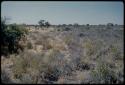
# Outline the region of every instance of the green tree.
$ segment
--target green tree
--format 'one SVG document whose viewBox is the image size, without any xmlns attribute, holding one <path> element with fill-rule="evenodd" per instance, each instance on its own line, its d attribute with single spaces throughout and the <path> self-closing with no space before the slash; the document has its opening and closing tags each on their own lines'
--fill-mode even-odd
<svg viewBox="0 0 125 85">
<path fill-rule="evenodd" d="M 51 24 L 47 21 L 46 23 L 45 21 L 45 26 L 48 28 L 50 25 Z"/>
<path fill-rule="evenodd" d="M 50 23 L 49 22 L 44 20 L 40 20 L 38 23 L 42 29 L 42 27 L 47 27 L 47 29 L 50 25 Z"/>
<path fill-rule="evenodd" d="M 37 23 L 41 26 L 39 27 L 44 27 L 45 25 L 45 20 L 41 20 Z"/>
</svg>

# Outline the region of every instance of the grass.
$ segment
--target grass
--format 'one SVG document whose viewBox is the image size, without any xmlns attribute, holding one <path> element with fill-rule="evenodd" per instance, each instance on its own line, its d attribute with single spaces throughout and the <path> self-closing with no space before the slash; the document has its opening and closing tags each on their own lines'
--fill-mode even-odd
<svg viewBox="0 0 125 85">
<path fill-rule="evenodd" d="M 92 78 L 95 84 L 96 83 L 102 83 L 102 84 L 106 83 L 110 84 L 111 83 L 116 83 L 117 79 L 116 81 L 116 76 L 114 72 L 114 71 L 111 70 L 107 64 L 108 63 L 102 62 L 98 62 L 97 68 L 96 69 L 91 71 Z"/>
<path fill-rule="evenodd" d="M 31 79 L 29 80 L 33 83 L 37 83 L 38 81 L 37 79 L 36 81 L 37 76 L 38 78 L 40 74 L 43 73 L 45 74 L 44 77 L 46 79 L 52 80 L 57 79 L 57 78 L 59 74 L 58 75 L 59 70 L 58 72 L 56 65 L 57 67 L 58 63 L 55 63 L 59 61 L 57 60 L 56 56 L 58 52 L 57 50 L 53 50 L 47 55 L 41 55 L 25 52 L 21 54 L 23 55 L 18 56 L 14 56 L 13 59 L 14 66 L 13 67 L 14 78 L 22 80 L 23 84 L 25 82 L 27 82 L 23 79 L 29 77 L 28 80 L 31 76 L 31 78 L 36 78 L 34 79 L 32 79 L 32 82 Z M 28 76 L 23 76 L 26 75 Z M 54 78 L 51 78 L 52 77 Z"/>
<path fill-rule="evenodd" d="M 64 31 L 60 30 L 59 33 L 56 31 L 51 32 L 46 29 L 46 33 L 42 30 L 40 30 L 35 33 L 35 31 L 31 31 L 29 35 L 26 37 L 28 37 L 27 41 L 26 46 L 27 49 L 24 49 L 24 51 L 19 52 L 19 54 L 14 55 L 10 55 L 10 57 L 2 59 L 2 71 L 7 69 L 12 70 L 13 80 L 19 80 L 19 83 L 28 84 L 51 84 L 55 83 L 62 84 L 73 83 L 87 83 L 92 84 L 90 83 L 99 84 L 112 84 L 123 83 L 123 75 L 124 75 L 123 71 L 124 67 L 123 60 L 123 53 L 121 49 L 122 49 L 123 45 L 121 42 L 122 40 L 115 42 L 114 41 L 118 38 L 114 38 L 113 35 L 109 35 L 109 37 L 106 36 L 105 32 L 102 32 L 101 28 L 99 33 L 95 33 L 97 32 L 96 30 L 98 29 L 92 29 L 94 30 L 88 29 L 89 30 L 84 29 L 85 35 L 87 36 L 83 36 L 81 37 L 77 35 L 81 33 L 80 28 L 77 32 L 71 31 Z M 5 66 L 6 65 L 11 64 L 10 62 L 5 63 L 7 59 L 10 60 L 12 59 L 13 63 L 13 65 L 3 67 L 3 62 Z M 3 81 L 7 79 L 3 77 L 2 77 Z M 4 72 L 2 72 L 2 76 L 4 75 Z M 103 34 L 103 37 L 99 37 Z M 9 81 L 9 78 L 6 80 Z M 108 34 L 109 31 L 106 32 Z M 121 40 L 121 37 L 117 37 L 120 38 Z"/>
<path fill-rule="evenodd" d="M 88 39 L 82 44 L 84 45 L 82 45 L 85 50 L 86 53 L 85 54 L 86 56 L 90 56 L 94 54 L 95 50 L 95 46 L 93 42 L 94 41 L 92 41 L 89 39 Z"/>
<path fill-rule="evenodd" d="M 33 46 L 31 42 L 28 42 L 27 45 L 28 50 L 29 49 L 33 49 Z"/>
<path fill-rule="evenodd" d="M 49 39 L 48 41 L 49 37 L 47 36 L 42 36 L 38 37 L 39 38 L 35 41 L 35 45 L 42 45 L 43 46 L 43 50 L 51 49 L 52 47 L 51 43 L 50 45 L 49 43 Z"/>
<path fill-rule="evenodd" d="M 66 35 L 63 41 L 68 45 L 73 41 L 73 37 L 71 35 L 67 35 L 67 37 Z"/>
</svg>

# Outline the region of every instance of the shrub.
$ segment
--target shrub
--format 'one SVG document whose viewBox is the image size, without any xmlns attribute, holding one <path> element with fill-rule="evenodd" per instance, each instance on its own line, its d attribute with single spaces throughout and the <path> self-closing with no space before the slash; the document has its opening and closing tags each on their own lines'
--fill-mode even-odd
<svg viewBox="0 0 125 85">
<path fill-rule="evenodd" d="M 59 52 L 55 50 L 52 50 L 50 53 L 46 54 L 40 54 L 40 55 L 32 53 L 28 51 L 24 51 L 20 56 L 14 56 L 13 59 L 13 65 L 14 63 L 12 70 L 13 68 L 13 73 L 15 78 L 18 79 L 19 79 L 23 82 L 26 82 L 23 78 L 28 78 L 29 82 L 27 81 L 27 83 L 31 82 L 34 83 L 38 83 L 38 80 L 42 78 L 44 80 L 53 81 L 57 81 L 58 78 L 60 74 L 60 70 L 56 68 L 60 68 L 57 66 L 59 65 L 59 61 L 57 57 L 59 56 L 58 54 Z M 23 75 L 28 75 L 26 76 Z M 30 77 L 32 78 L 29 78 Z"/>
<path fill-rule="evenodd" d="M 77 65 L 77 69 L 80 70 L 90 70 L 90 65 L 85 63 L 81 63 Z"/>
<path fill-rule="evenodd" d="M 66 31 L 70 31 L 72 29 L 68 27 L 67 27 L 63 30 Z"/>
<path fill-rule="evenodd" d="M 64 42 L 68 45 L 73 41 L 73 37 L 71 35 L 67 35 L 66 37 L 65 35 Z"/>
<path fill-rule="evenodd" d="M 117 46 L 113 45 L 111 45 L 109 49 L 110 54 L 112 55 L 115 60 L 122 60 L 123 59 L 122 52 L 121 54 L 120 50 L 118 50 Z"/>
<path fill-rule="evenodd" d="M 86 34 L 81 33 L 77 36 L 82 37 L 86 36 L 84 35 Z"/>
<path fill-rule="evenodd" d="M 18 49 L 17 49 L 16 45 L 21 38 L 23 36 L 29 32 L 22 26 L 21 26 L 14 24 L 8 25 L 6 24 L 6 20 L 3 19 L 1 23 L 2 27 L 1 33 L 2 37 L 1 41 L 2 39 L 2 44 L 1 44 L 3 47 L 2 51 L 4 50 L 4 47 L 8 47 L 8 48 L 7 52 L 3 52 L 1 52 L 7 54 L 8 53 L 12 53 L 17 52 Z"/>
<path fill-rule="evenodd" d="M 83 46 L 82 44 L 83 48 L 87 51 L 85 51 L 85 55 L 92 56 L 90 55 L 94 54 L 95 45 L 94 44 L 91 40 L 87 40 L 84 44 L 83 42 Z"/>
<path fill-rule="evenodd" d="M 18 79 L 20 79 L 23 73 L 25 73 L 27 68 L 28 62 L 29 61 L 27 61 L 21 57 L 19 56 L 17 57 L 15 57 L 13 61 L 14 64 L 13 69 L 14 77 Z"/>
<path fill-rule="evenodd" d="M 28 78 L 28 80 L 31 80 L 26 82 L 28 83 L 37 83 L 38 80 L 35 80 L 39 77 L 40 73 L 40 69 L 46 69 L 44 68 L 43 68 L 42 63 L 42 59 L 41 61 L 42 57 L 40 55 L 36 55 L 36 54 L 25 51 L 24 53 L 23 53 L 19 56 L 14 56 L 13 59 L 13 64 L 14 64 L 12 69 L 13 73 L 15 79 L 17 79 L 21 80 L 21 83 L 25 83 L 26 81 L 22 78 Z M 25 76 L 26 75 L 28 76 Z"/>
<path fill-rule="evenodd" d="M 39 36 L 41 37 L 37 39 L 39 40 L 36 40 L 35 44 L 38 45 L 42 45 L 43 46 L 43 50 L 51 49 L 52 47 L 51 43 L 50 45 L 48 38 L 49 40 L 49 36 Z"/>
<path fill-rule="evenodd" d="M 98 63 L 98 65 L 96 69 L 91 71 L 92 78 L 95 84 L 96 83 L 104 83 L 102 84 L 106 83 L 111 84 L 112 83 L 116 83 L 116 76 L 114 72 L 114 70 L 113 72 L 105 62 L 100 62 L 102 63 Z"/>
</svg>

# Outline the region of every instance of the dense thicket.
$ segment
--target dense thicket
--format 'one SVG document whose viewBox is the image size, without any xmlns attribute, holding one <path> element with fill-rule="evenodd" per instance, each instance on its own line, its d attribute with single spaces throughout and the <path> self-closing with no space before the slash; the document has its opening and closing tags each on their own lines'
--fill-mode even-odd
<svg viewBox="0 0 125 85">
<path fill-rule="evenodd" d="M 7 55 L 9 53 L 17 53 L 17 51 L 19 48 L 18 44 L 22 36 L 26 36 L 24 35 L 28 33 L 28 32 L 24 27 L 20 25 L 21 26 L 14 24 L 7 25 L 6 23 L 6 19 L 3 19 L 2 17 L 1 24 L 1 34 L 0 32 L 1 36 L 1 53 L 5 55 Z"/>
</svg>

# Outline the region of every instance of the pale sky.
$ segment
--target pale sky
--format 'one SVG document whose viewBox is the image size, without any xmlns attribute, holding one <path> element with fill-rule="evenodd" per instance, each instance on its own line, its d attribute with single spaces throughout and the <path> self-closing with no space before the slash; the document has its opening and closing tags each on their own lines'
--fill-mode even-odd
<svg viewBox="0 0 125 85">
<path fill-rule="evenodd" d="M 34 24 L 38 24 L 38 22 L 41 18 L 42 19 L 49 21 L 52 24 L 71 24 L 75 23 L 84 24 L 106 24 L 110 22 L 116 24 L 123 24 L 123 12 L 124 14 L 123 7 L 123 2 L 117 1 L 116 2 L 114 1 L 111 2 L 107 1 L 108 2 L 104 1 L 88 1 L 90 2 L 84 1 L 3 1 L 1 5 L 1 14 L 2 18 L 4 16 L 11 18 L 10 23 L 19 23 Z"/>
</svg>

